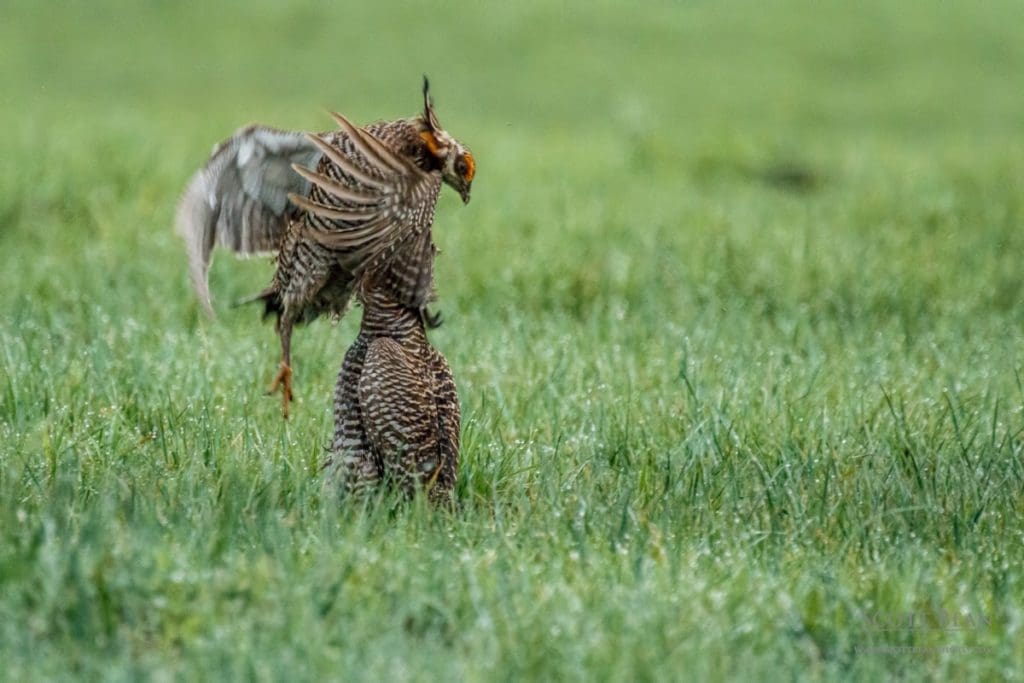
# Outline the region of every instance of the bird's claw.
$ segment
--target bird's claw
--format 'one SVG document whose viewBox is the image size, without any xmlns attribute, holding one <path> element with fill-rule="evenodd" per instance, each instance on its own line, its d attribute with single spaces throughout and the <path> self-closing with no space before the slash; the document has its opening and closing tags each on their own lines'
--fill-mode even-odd
<svg viewBox="0 0 1024 683">
<path fill-rule="evenodd" d="M 288 418 L 289 412 L 289 404 L 293 397 L 291 382 L 292 373 L 292 369 L 287 363 L 282 361 L 278 371 L 268 389 L 267 394 L 272 395 L 280 389 L 282 396 L 282 412 L 284 418 Z"/>
</svg>

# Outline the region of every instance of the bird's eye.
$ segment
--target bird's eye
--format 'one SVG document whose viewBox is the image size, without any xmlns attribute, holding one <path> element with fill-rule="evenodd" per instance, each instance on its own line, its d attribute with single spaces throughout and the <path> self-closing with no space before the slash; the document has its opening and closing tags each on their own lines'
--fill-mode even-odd
<svg viewBox="0 0 1024 683">
<path fill-rule="evenodd" d="M 465 153 L 458 156 L 454 167 L 457 173 L 467 182 L 471 182 L 475 174 L 475 161 L 470 153 L 467 150 Z"/>
</svg>

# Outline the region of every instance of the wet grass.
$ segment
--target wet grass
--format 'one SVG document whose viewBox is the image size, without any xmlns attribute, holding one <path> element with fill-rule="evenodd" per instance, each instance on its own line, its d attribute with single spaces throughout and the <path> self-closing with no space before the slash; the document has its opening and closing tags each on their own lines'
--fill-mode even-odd
<svg viewBox="0 0 1024 683">
<path fill-rule="evenodd" d="M 1016 5 L 762 5 L 716 4 L 458 6 L 429 12 L 414 5 L 326 9 L 314 4 L 222 4 L 187 13 L 170 5 L 13 6 L 0 30 L 3 150 L 0 178 L 0 655 L 7 678 L 468 679 L 742 679 L 1015 678 L 1023 668 L 1024 424 L 1022 281 L 1024 190 L 1021 9 Z M 317 474 L 331 431 L 331 386 L 359 317 L 300 330 L 295 339 L 297 405 L 288 424 L 262 391 L 276 364 L 276 337 L 254 312 L 226 305 L 266 283 L 269 264 L 218 259 L 211 279 L 221 318 L 205 322 L 188 288 L 182 249 L 170 227 L 176 196 L 214 142 L 253 119 L 287 128 L 328 128 L 327 107 L 364 121 L 416 112 L 420 74 L 430 74 L 442 123 L 472 147 L 480 167 L 471 204 L 443 197 L 436 226 L 440 304 L 448 322 L 431 337 L 452 363 L 463 405 L 463 467 L 455 516 L 383 499 L 364 509 L 338 508 Z"/>
</svg>

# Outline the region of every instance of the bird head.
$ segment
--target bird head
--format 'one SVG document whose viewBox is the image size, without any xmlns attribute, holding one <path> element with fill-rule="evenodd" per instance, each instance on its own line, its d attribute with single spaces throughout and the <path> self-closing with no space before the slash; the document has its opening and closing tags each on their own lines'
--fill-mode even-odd
<svg viewBox="0 0 1024 683">
<path fill-rule="evenodd" d="M 464 203 L 469 203 L 472 180 L 475 174 L 475 161 L 469 149 L 445 131 L 437 120 L 429 93 L 429 81 L 424 77 L 423 93 L 424 97 L 423 129 L 419 134 L 430 153 L 439 164 L 444 182 L 458 192 Z"/>
</svg>

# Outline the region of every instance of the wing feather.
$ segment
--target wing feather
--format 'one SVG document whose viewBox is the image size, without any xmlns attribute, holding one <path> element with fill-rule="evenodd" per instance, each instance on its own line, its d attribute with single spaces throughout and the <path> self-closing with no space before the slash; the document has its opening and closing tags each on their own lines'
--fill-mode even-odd
<svg viewBox="0 0 1024 683">
<path fill-rule="evenodd" d="M 387 186 L 380 178 L 369 175 L 357 167 L 352 160 L 346 157 L 343 152 L 332 145 L 316 134 L 307 134 L 307 138 L 336 166 L 362 184 L 371 188 L 381 189 Z"/>
<path fill-rule="evenodd" d="M 310 170 L 297 164 L 292 164 L 293 170 L 300 175 L 329 194 L 355 204 L 378 202 L 379 197 L 372 194 L 355 190 L 350 186 L 322 174 Z"/>
<path fill-rule="evenodd" d="M 334 114 L 344 134 L 332 143 L 319 136 L 309 137 L 323 154 L 319 170 L 296 168 L 296 172 L 320 191 L 309 198 L 294 192 L 289 198 L 295 205 L 320 220 L 305 219 L 302 229 L 315 241 L 340 253 L 342 264 L 357 276 L 370 271 L 394 285 L 394 292 L 403 303 L 425 302 L 432 292 L 432 245 L 430 229 L 441 184 L 441 174 L 437 171 L 426 172 L 394 152 L 367 130 L 355 127 L 344 116 Z M 397 268 L 396 274 L 388 274 L 385 266 Z"/>
<path fill-rule="evenodd" d="M 230 138 L 217 146 L 205 166 L 192 177 L 178 205 L 176 217 L 176 229 L 186 243 L 191 281 L 205 311 L 212 315 L 207 275 L 215 245 L 224 246 L 241 255 L 275 252 L 279 247 L 294 209 L 289 205 L 288 194 L 304 195 L 308 192 L 311 181 L 294 173 L 291 164 L 315 165 L 322 152 L 302 134 L 258 126 L 249 126 L 238 131 Z"/>
<path fill-rule="evenodd" d="M 337 113 L 331 113 L 334 119 L 348 136 L 364 157 L 374 163 L 395 173 L 416 172 L 423 173 L 415 165 L 396 155 L 368 132 L 355 126 L 343 116 Z"/>
<path fill-rule="evenodd" d="M 375 218 L 378 214 L 378 210 L 372 206 L 361 207 L 352 209 L 344 209 L 319 203 L 292 192 L 289 196 L 290 201 L 298 207 L 308 212 L 330 220 L 353 222 L 360 222 Z"/>
</svg>

